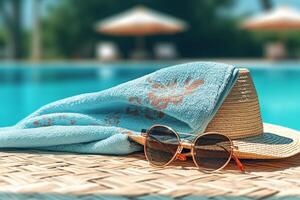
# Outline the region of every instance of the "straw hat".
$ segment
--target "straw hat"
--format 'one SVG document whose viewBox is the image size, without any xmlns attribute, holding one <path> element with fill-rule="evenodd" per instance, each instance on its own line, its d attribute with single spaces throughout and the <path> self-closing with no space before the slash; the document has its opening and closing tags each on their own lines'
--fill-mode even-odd
<svg viewBox="0 0 300 200">
<path fill-rule="evenodd" d="M 235 155 L 240 158 L 247 159 L 274 159 L 290 157 L 300 152 L 300 132 L 287 128 L 270 124 L 262 123 L 262 121 L 257 94 L 250 74 L 247 69 L 240 69 L 238 79 L 231 91 L 216 114 L 207 127 L 205 132 L 217 132 L 222 133 L 230 137 L 233 141 L 234 145 L 239 148 L 235 151 Z M 131 135 L 130 138 L 139 143 L 144 145 L 144 139 L 140 136 L 135 136 Z"/>
</svg>

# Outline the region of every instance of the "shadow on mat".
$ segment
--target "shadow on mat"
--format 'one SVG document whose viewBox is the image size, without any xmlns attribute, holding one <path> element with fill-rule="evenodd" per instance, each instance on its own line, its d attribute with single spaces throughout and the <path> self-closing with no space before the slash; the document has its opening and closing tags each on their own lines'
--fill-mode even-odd
<svg viewBox="0 0 300 200">
<path fill-rule="evenodd" d="M 265 160 L 261 159 L 250 160 L 252 159 L 241 160 L 241 161 L 245 167 L 247 172 L 268 172 L 281 171 L 285 169 L 297 167 L 300 167 L 300 154 L 294 156 L 289 158 L 279 159 L 269 159 Z M 192 159 L 190 158 L 186 161 L 179 161 L 177 160 L 173 162 L 169 165 L 170 167 L 174 166 L 178 167 L 179 166 L 186 170 L 187 169 L 193 170 L 197 169 Z M 220 172 L 225 172 L 229 170 L 231 171 L 231 170 L 239 172 L 235 162 L 232 159 L 231 161 L 225 169 Z M 130 157 L 146 160 L 145 156 L 137 154 L 132 154 L 134 155 L 130 155 Z"/>
</svg>

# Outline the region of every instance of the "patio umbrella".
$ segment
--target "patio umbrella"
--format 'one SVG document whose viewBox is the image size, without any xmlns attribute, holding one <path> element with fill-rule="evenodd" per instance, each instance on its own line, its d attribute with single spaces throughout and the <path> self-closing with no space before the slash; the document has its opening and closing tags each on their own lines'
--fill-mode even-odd
<svg viewBox="0 0 300 200">
<path fill-rule="evenodd" d="M 266 46 L 266 49 L 270 57 L 286 58 L 286 50 L 284 45 L 284 41 L 286 37 L 285 33 L 289 31 L 294 30 L 300 29 L 300 12 L 292 8 L 285 6 L 282 7 L 278 7 L 274 9 L 252 17 L 248 19 L 242 24 L 242 28 L 255 31 L 275 31 L 281 33 L 281 42 L 271 43 Z"/>
<path fill-rule="evenodd" d="M 285 7 L 277 7 L 276 9 L 264 12 L 264 13 L 257 15 L 245 21 L 242 25 L 243 28 L 250 30 L 274 30 L 278 31 L 285 30 L 283 31 L 289 30 L 300 29 L 300 12 L 296 10 L 289 7 L 283 6 Z"/>
<path fill-rule="evenodd" d="M 144 45 L 143 37 L 148 35 L 161 34 L 171 34 L 183 31 L 187 28 L 187 24 L 181 20 L 161 13 L 147 8 L 142 6 L 138 6 L 130 10 L 109 18 L 105 19 L 97 24 L 97 31 L 107 34 L 119 36 L 137 36 L 137 49 L 142 50 Z"/>
</svg>

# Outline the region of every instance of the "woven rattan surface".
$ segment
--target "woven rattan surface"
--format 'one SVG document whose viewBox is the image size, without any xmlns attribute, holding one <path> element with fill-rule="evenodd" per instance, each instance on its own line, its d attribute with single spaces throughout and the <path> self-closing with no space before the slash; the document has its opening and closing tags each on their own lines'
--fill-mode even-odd
<svg viewBox="0 0 300 200">
<path fill-rule="evenodd" d="M 47 152 L 31 151 L 24 151 L 20 152 L 12 151 L 1 151 L 0 156 L 0 199 L 81 199 L 89 200 L 96 199 L 108 199 L 115 198 L 132 199 L 136 198 L 145 199 L 171 199 L 175 198 L 182 199 L 242 199 L 270 199 L 278 199 L 290 197 L 295 197 L 300 198 L 300 155 L 284 160 L 254 161 L 244 161 L 249 172 L 245 174 L 243 174 L 236 170 L 234 165 L 232 164 L 224 171 L 216 173 L 207 173 L 201 172 L 194 168 L 192 162 L 178 162 L 167 168 L 154 168 L 148 165 L 142 153 L 135 154 L 121 157 L 113 156 L 91 155 L 83 155 Z"/>
</svg>

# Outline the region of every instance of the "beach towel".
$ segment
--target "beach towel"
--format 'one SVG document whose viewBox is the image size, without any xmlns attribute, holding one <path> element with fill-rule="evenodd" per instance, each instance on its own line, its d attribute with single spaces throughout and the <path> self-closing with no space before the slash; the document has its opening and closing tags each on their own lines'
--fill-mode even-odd
<svg viewBox="0 0 300 200">
<path fill-rule="evenodd" d="M 142 150 L 141 146 L 128 139 L 128 134 L 139 134 L 141 129 L 145 129 L 155 124 L 163 124 L 171 127 L 179 132 L 190 133 L 195 135 L 203 133 L 207 125 L 216 113 L 237 79 L 238 69 L 231 65 L 208 62 L 194 62 L 164 68 L 139 78 L 102 91 L 74 96 L 51 103 L 42 107 L 12 127 L 0 128 L 0 148 L 34 149 L 83 153 L 104 154 L 123 155 Z"/>
</svg>

